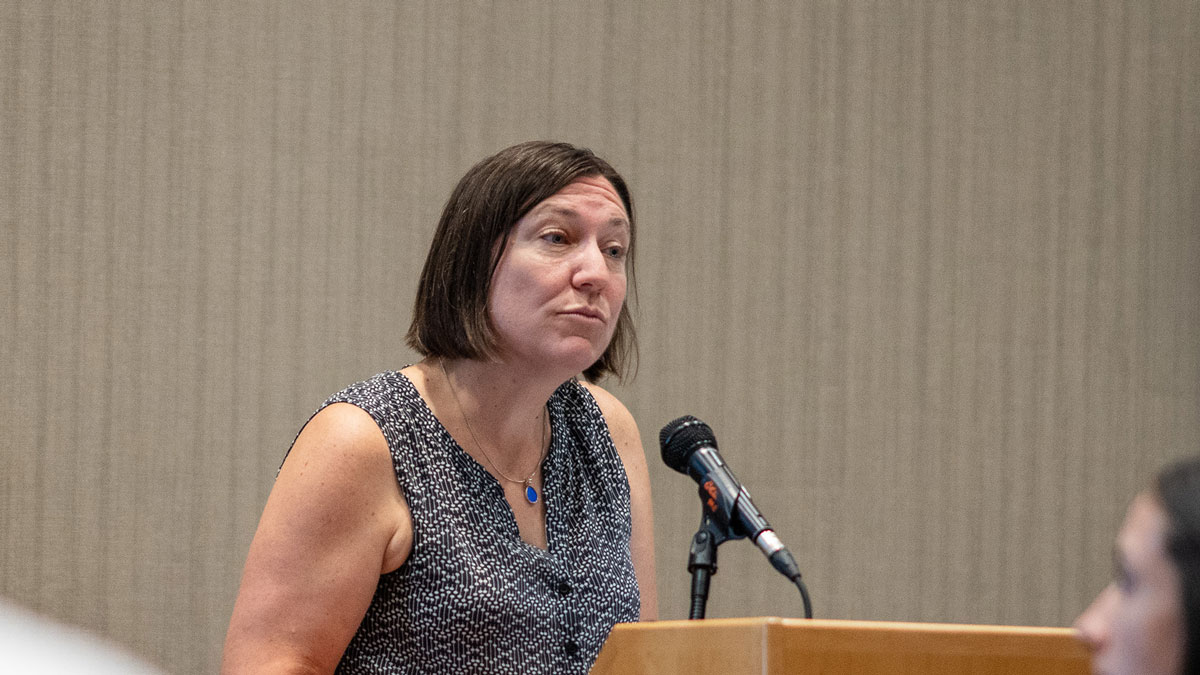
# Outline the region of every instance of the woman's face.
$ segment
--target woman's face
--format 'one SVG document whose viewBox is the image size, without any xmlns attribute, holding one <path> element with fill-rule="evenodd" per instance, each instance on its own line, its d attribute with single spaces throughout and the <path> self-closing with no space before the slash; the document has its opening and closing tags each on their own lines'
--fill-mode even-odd
<svg viewBox="0 0 1200 675">
<path fill-rule="evenodd" d="M 1116 578 L 1077 619 L 1075 625 L 1093 653 L 1093 671 L 1108 675 L 1181 675 L 1185 632 L 1178 570 L 1167 556 L 1165 545 L 1169 526 L 1168 517 L 1156 497 L 1144 493 L 1134 500 L 1117 538 L 1114 554 Z"/>
<path fill-rule="evenodd" d="M 626 294 L 626 258 L 631 236 L 630 222 L 620 197 L 610 182 L 601 176 L 582 177 L 535 206 L 514 225 L 490 287 L 489 308 L 503 357 L 509 360 L 579 373 L 592 365 L 606 350 L 616 326 Z"/>
</svg>

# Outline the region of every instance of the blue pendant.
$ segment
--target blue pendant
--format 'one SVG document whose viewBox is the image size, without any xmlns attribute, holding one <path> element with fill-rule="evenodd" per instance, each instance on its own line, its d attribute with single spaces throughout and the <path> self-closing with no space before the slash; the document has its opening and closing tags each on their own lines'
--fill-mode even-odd
<svg viewBox="0 0 1200 675">
<path fill-rule="evenodd" d="M 525 488 L 525 496 L 527 500 L 530 504 L 536 504 L 539 498 L 539 494 L 533 486 L 527 484 Z"/>
</svg>

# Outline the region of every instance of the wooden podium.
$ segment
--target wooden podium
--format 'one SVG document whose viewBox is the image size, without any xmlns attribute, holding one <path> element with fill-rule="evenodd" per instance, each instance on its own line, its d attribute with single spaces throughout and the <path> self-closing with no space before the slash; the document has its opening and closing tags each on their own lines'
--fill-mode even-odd
<svg viewBox="0 0 1200 675">
<path fill-rule="evenodd" d="M 1088 675 L 1090 655 L 1071 628 L 1056 628 L 765 618 L 741 618 L 618 624 L 611 633 L 590 673 L 594 675 L 619 674 L 623 675 L 684 673 L 697 675 L 733 673 L 827 675 Z"/>
</svg>

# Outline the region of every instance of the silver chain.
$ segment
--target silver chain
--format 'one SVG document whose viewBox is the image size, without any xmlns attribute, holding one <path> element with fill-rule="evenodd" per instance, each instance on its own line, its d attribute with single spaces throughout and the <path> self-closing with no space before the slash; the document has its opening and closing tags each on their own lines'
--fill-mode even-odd
<svg viewBox="0 0 1200 675">
<path fill-rule="evenodd" d="M 444 360 L 438 359 L 439 365 L 460 414 L 468 429 L 469 434 L 474 444 L 500 476 L 513 483 L 531 486 L 532 480 L 545 457 L 546 452 L 545 433 L 545 421 L 546 411 L 544 405 L 540 420 L 542 452 L 537 463 L 527 477 L 523 480 L 511 478 L 501 470 L 497 464 L 490 456 L 479 442 L 475 434 L 455 389 L 444 366 Z"/>
</svg>

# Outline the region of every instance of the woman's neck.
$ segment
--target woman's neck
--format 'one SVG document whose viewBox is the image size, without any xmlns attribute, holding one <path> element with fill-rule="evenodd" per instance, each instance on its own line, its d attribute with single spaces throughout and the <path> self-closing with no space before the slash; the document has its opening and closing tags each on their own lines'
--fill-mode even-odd
<svg viewBox="0 0 1200 675">
<path fill-rule="evenodd" d="M 448 360 L 430 357 L 417 364 L 424 380 L 426 398 L 443 424 L 462 441 L 463 430 L 473 443 L 484 446 L 484 452 L 501 465 L 502 471 L 528 466 L 530 458 L 541 454 L 548 432 L 545 428 L 545 406 L 549 397 L 562 382 L 547 377 L 537 378 L 501 362 L 461 359 Z"/>
</svg>

